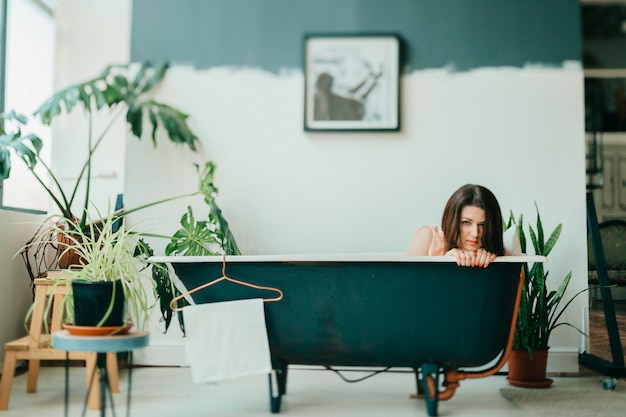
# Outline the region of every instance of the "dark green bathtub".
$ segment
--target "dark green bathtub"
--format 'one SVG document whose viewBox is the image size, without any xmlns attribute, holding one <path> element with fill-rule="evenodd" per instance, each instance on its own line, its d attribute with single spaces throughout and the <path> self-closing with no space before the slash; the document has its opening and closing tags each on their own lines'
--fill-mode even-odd
<svg viewBox="0 0 626 417">
<path fill-rule="evenodd" d="M 411 368 L 415 370 L 418 391 L 425 395 L 429 416 L 437 415 L 438 400 L 451 397 L 460 380 L 472 377 L 481 377 L 493 374 L 506 362 L 520 287 L 520 270 L 525 262 L 545 261 L 540 257 L 502 257 L 487 268 L 457 266 L 451 257 L 409 257 L 401 255 L 359 255 L 226 256 L 225 268 L 226 276 L 251 284 L 279 289 L 283 295 L 282 300 L 264 303 L 274 377 L 278 384 L 277 394 L 271 396 L 271 410 L 279 413 L 282 395 L 286 392 L 287 369 L 290 364 L 308 365 Z M 171 264 L 185 292 L 222 277 L 223 257 L 153 257 L 152 261 Z M 278 294 L 274 291 L 255 289 L 225 280 L 190 294 L 195 304 L 251 298 L 274 298 Z M 447 388 L 442 391 L 439 379 L 442 374 Z M 484 372 L 464 369 L 487 367 Z"/>
</svg>

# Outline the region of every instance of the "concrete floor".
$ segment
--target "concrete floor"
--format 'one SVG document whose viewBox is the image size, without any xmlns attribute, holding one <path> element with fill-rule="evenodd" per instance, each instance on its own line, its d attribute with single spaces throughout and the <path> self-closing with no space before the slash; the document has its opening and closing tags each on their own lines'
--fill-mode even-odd
<svg viewBox="0 0 626 417">
<path fill-rule="evenodd" d="M 132 371 L 131 416 L 160 417 L 183 416 L 187 417 L 270 416 L 268 378 L 264 375 L 241 378 L 213 384 L 193 384 L 189 368 L 167 367 L 137 367 Z M 281 415 L 302 417 L 355 415 L 361 417 L 402 416 L 427 416 L 426 408 L 422 400 L 410 399 L 409 394 L 415 391 L 415 381 L 413 373 L 402 370 L 382 373 L 357 383 L 347 383 L 333 372 L 314 368 L 289 368 L 287 393 L 283 398 Z M 500 388 L 509 386 L 504 377 L 497 375 L 486 378 L 462 381 L 460 387 L 449 401 L 439 402 L 439 416 L 485 417 L 521 417 L 529 415 L 499 395 Z M 15 378 L 8 411 L 0 411 L 0 417 L 40 417 L 44 415 L 63 415 L 65 374 L 63 367 L 41 367 L 38 393 L 30 394 L 25 393 L 26 375 L 22 374 Z M 71 367 L 70 372 L 70 402 L 69 416 L 81 416 L 85 390 L 84 367 Z M 121 369 L 119 393 L 113 395 L 117 416 L 126 416 L 128 369 Z M 554 378 L 556 387 L 559 383 L 598 387 L 598 376 Z M 344 375 L 353 380 L 368 374 L 362 372 L 350 371 Z M 86 416 L 100 416 L 99 410 L 88 410 Z M 106 415 L 113 415 L 108 409 Z"/>
</svg>

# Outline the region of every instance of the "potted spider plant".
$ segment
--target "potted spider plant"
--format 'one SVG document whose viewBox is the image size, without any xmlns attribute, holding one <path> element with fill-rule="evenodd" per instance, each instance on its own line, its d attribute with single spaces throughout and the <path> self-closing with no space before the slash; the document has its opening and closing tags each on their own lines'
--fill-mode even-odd
<svg viewBox="0 0 626 417">
<path fill-rule="evenodd" d="M 534 388 L 547 388 L 554 382 L 546 377 L 549 340 L 552 331 L 561 326 L 569 326 L 582 333 L 579 329 L 569 323 L 560 320 L 565 311 L 575 298 L 587 289 L 582 290 L 566 300 L 564 296 L 569 284 L 572 272 L 567 273 L 556 290 L 547 290 L 548 273 L 543 264 L 539 262 L 524 266 L 524 282 L 513 343 L 513 349 L 508 361 L 509 374 L 507 379 L 510 384 L 516 386 Z M 546 237 L 538 208 L 535 203 L 536 213 L 536 228 L 528 224 L 528 231 L 535 255 L 547 256 L 551 253 L 559 238 L 562 230 L 562 224 L 558 224 L 552 232 Z M 522 214 L 517 221 L 511 212 L 507 227 L 516 227 L 522 252 L 526 253 L 527 238 Z"/>
<path fill-rule="evenodd" d="M 65 231 L 67 238 L 66 246 L 63 251 L 75 250 L 79 256 L 80 264 L 74 266 L 56 278 L 53 288 L 57 285 L 66 285 L 67 293 L 62 302 L 63 313 L 59 316 L 68 328 L 92 326 L 108 332 L 131 327 L 131 323 L 141 329 L 148 321 L 149 304 L 144 282 L 146 278 L 142 271 L 146 266 L 146 260 L 135 256 L 135 248 L 139 239 L 135 228 L 128 228 L 124 223 L 118 225 L 119 215 L 101 216 L 99 223 L 89 222 L 86 231 L 73 224 L 71 231 Z M 52 306 L 53 300 L 50 296 L 46 302 L 45 310 L 47 316 Z M 35 300 L 25 319 L 26 325 L 36 304 L 43 300 Z M 52 223 L 50 228 L 59 227 Z"/>
</svg>

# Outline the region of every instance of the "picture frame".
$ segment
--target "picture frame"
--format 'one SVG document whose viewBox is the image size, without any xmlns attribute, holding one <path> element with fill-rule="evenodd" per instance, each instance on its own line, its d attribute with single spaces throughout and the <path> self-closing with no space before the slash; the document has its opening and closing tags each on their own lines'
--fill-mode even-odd
<svg viewBox="0 0 626 417">
<path fill-rule="evenodd" d="M 305 76 L 304 131 L 398 131 L 400 127 L 400 90 L 399 86 L 400 66 L 400 37 L 395 34 L 311 34 L 304 37 L 304 72 Z"/>
</svg>

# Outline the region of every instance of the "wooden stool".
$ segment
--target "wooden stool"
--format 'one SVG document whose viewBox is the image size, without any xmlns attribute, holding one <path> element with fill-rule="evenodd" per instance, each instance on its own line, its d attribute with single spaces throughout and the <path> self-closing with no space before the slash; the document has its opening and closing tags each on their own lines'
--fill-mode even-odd
<svg viewBox="0 0 626 417">
<path fill-rule="evenodd" d="M 48 271 L 48 278 L 41 278 L 35 279 L 35 300 L 28 335 L 18 339 L 5 343 L 5 355 L 0 386 L 0 410 L 7 410 L 17 363 L 17 360 L 28 360 L 27 393 L 36 393 L 40 364 L 40 360 L 67 360 L 67 351 L 52 348 L 50 344 L 50 334 L 44 333 L 44 322 L 50 319 L 50 333 L 60 330 L 60 316 L 62 312 L 62 301 L 66 293 L 66 286 L 63 278 L 56 284 L 58 276 L 65 271 Z M 96 367 L 97 352 L 69 352 L 69 360 L 84 360 L 86 364 L 87 385 Z M 110 387 L 112 392 L 119 392 L 118 371 L 117 357 L 115 352 L 108 352 L 106 359 Z M 100 409 L 100 400 L 97 386 L 89 397 L 88 404 L 89 409 Z M 44 317 L 47 297 L 54 297 L 51 317 Z"/>
</svg>

